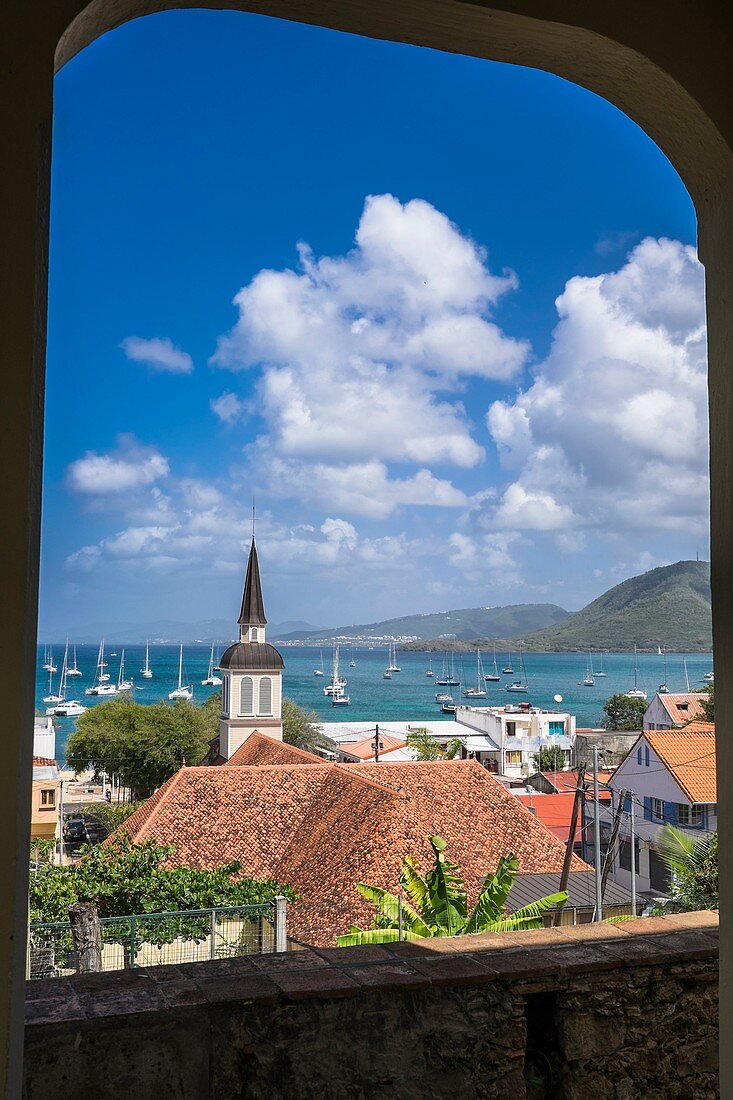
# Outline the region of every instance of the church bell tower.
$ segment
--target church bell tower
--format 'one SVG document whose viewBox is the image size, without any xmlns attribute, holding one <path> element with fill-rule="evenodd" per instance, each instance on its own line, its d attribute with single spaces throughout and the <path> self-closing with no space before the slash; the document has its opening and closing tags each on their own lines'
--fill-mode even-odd
<svg viewBox="0 0 733 1100">
<path fill-rule="evenodd" d="M 219 752 L 226 760 L 230 759 L 247 738 L 255 731 L 282 741 L 282 672 L 285 664 L 279 651 L 265 640 L 266 620 L 256 544 L 253 535 L 248 560 L 241 609 L 238 621 L 239 639 L 225 651 L 220 660 L 219 667 L 222 674 L 222 709 L 220 719 Z"/>
</svg>

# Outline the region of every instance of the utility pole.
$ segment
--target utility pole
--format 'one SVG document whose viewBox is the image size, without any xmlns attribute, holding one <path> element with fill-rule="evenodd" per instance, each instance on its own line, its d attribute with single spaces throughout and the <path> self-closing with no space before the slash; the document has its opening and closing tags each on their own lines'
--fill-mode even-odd
<svg viewBox="0 0 733 1100">
<path fill-rule="evenodd" d="M 578 776 L 578 781 L 571 816 L 570 829 L 566 844 L 564 860 L 559 888 L 559 892 L 565 892 L 567 888 L 580 808 L 585 797 L 585 765 L 581 765 Z M 553 924 L 556 928 L 560 925 L 562 910 L 565 905 L 564 901 L 556 907 Z"/>
<path fill-rule="evenodd" d="M 635 826 L 634 795 L 634 791 L 628 791 L 629 803 L 631 859 L 631 888 L 632 910 L 633 916 L 637 917 L 636 886 L 636 849 Z"/>
<path fill-rule="evenodd" d="M 58 790 L 59 799 L 58 814 L 58 828 L 59 832 L 58 853 L 58 864 L 63 866 L 64 858 L 63 819 L 63 791 L 64 781 L 60 779 Z"/>
<path fill-rule="evenodd" d="M 601 887 L 601 901 L 603 901 L 608 876 L 613 859 L 613 854 L 619 831 L 623 810 L 625 791 L 621 791 L 617 808 L 614 817 L 611 834 L 609 840 L 609 844 L 603 865 L 603 869 Z"/>
<path fill-rule="evenodd" d="M 373 744 L 375 763 L 379 763 L 379 727 L 377 723 L 375 729 L 375 740 Z"/>
<path fill-rule="evenodd" d="M 593 745 L 593 781 L 594 803 L 594 847 L 595 881 L 595 901 L 594 922 L 601 922 L 603 918 L 602 899 L 601 841 L 600 832 L 600 812 L 598 770 L 598 746 Z"/>
</svg>

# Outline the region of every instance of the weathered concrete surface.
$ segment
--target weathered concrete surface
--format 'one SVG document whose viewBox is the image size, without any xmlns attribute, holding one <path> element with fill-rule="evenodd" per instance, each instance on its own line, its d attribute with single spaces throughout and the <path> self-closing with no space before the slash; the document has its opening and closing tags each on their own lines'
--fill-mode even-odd
<svg viewBox="0 0 733 1100">
<path fill-rule="evenodd" d="M 77 1095 L 164 1100 L 420 1100 L 540 1100 L 635 1100 L 714 1100 L 717 1096 L 717 914 L 704 913 L 604 925 L 338 950 L 330 948 L 28 983 L 25 1083 L 26 1100 L 54 1100 Z"/>
</svg>

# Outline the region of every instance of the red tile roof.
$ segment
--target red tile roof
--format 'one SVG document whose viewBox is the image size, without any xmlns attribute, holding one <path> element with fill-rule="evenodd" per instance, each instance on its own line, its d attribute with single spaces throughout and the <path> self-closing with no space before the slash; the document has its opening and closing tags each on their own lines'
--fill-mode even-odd
<svg viewBox="0 0 733 1100">
<path fill-rule="evenodd" d="M 423 762 L 183 768 L 130 817 L 124 826 L 137 841 L 149 837 L 177 846 L 171 862 L 206 869 L 236 858 L 242 861 L 244 874 L 273 878 L 292 887 L 301 899 L 290 908 L 292 934 L 309 942 L 330 943 L 353 923 L 370 923 L 373 910 L 356 892 L 355 883 L 362 880 L 395 890 L 404 854 L 413 854 L 424 871 L 431 865 L 428 837 L 437 834 L 448 840 L 448 856 L 461 866 L 472 902 L 486 874 L 495 868 L 500 855 L 515 851 L 523 873 L 560 873 L 565 847 L 476 761 Z M 586 870 L 584 862 L 573 856 L 573 870 Z"/>
<path fill-rule="evenodd" d="M 224 761 L 223 766 L 307 764 L 315 764 L 322 765 L 325 761 L 317 755 L 256 731 L 254 731 L 228 761 Z"/>
<path fill-rule="evenodd" d="M 515 796 L 534 813 L 539 821 L 564 843 L 567 841 L 570 829 L 572 810 L 575 797 L 573 793 L 541 794 L 534 793 Z M 582 821 L 579 813 L 577 822 L 574 843 L 580 843 L 582 834 Z"/>
<path fill-rule="evenodd" d="M 344 743 L 340 747 L 345 754 L 354 756 L 364 761 L 372 760 L 374 756 L 374 735 L 370 735 L 362 740 L 351 743 Z M 381 757 L 387 755 L 391 752 L 406 746 L 407 742 L 394 736 L 382 734 L 379 739 L 382 746 L 379 751 Z"/>
<path fill-rule="evenodd" d="M 717 797 L 715 743 L 715 728 L 713 723 L 693 722 L 681 729 L 662 731 L 646 731 L 643 735 L 674 777 L 691 803 L 716 803 Z"/>
<path fill-rule="evenodd" d="M 572 792 L 577 788 L 579 780 L 579 772 L 575 770 L 563 770 L 565 771 L 545 772 L 540 773 L 554 788 L 557 793 Z M 613 772 L 598 770 L 599 783 L 607 783 Z M 601 791 L 600 796 L 601 800 L 611 800 L 610 792 Z M 586 769 L 585 778 L 587 784 L 593 774 Z"/>
<path fill-rule="evenodd" d="M 708 699 L 708 694 L 704 692 L 693 692 L 691 693 L 662 693 L 658 695 L 659 700 L 667 711 L 673 723 L 677 725 L 682 726 L 691 721 L 705 716 L 702 707 L 702 702 Z"/>
<path fill-rule="evenodd" d="M 37 756 L 33 755 L 33 767 L 57 767 L 57 763 L 56 759 Z"/>
</svg>

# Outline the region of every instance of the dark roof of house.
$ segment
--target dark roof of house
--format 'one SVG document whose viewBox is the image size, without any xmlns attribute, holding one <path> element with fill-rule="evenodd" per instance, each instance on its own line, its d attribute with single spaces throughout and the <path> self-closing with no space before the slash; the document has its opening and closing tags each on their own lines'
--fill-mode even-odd
<svg viewBox="0 0 733 1100">
<path fill-rule="evenodd" d="M 512 912 L 544 896 L 558 892 L 560 875 L 556 873 L 532 873 L 517 875 L 508 900 L 508 908 Z M 593 870 L 570 871 L 568 882 L 566 908 L 595 908 L 595 876 Z M 610 879 L 606 883 L 604 894 L 604 907 L 631 907 L 631 893 Z"/>
<path fill-rule="evenodd" d="M 266 625 L 267 621 L 264 610 L 264 604 L 261 585 L 257 552 L 254 538 L 253 536 L 248 561 L 242 603 L 238 625 Z"/>
<path fill-rule="evenodd" d="M 252 643 L 238 642 L 231 645 L 220 658 L 219 667 L 228 670 L 255 670 L 259 671 L 280 670 L 284 668 L 284 661 L 278 650 L 268 643 Z"/>
<path fill-rule="evenodd" d="M 274 879 L 293 888 L 299 897 L 290 910 L 293 935 L 310 942 L 329 943 L 355 923 L 370 924 L 374 908 L 358 895 L 356 882 L 367 882 L 392 890 L 397 887 L 403 855 L 412 855 L 423 874 L 433 864 L 428 838 L 436 833 L 448 840 L 448 857 L 461 866 L 471 902 L 475 900 L 485 876 L 508 851 L 516 853 L 523 873 L 547 872 L 557 888 L 565 847 L 477 762 L 457 761 L 339 764 L 334 763 L 182 768 L 126 821 L 124 827 L 137 842 L 149 836 L 176 847 L 169 863 L 207 870 L 231 860 L 242 860 L 243 874 Z M 588 866 L 573 855 L 572 869 L 584 870 Z"/>
</svg>

